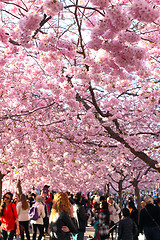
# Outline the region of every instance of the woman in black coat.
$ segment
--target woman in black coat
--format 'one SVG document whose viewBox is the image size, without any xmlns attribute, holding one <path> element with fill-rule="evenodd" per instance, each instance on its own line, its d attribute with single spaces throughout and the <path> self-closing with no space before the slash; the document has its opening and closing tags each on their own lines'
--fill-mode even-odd
<svg viewBox="0 0 160 240">
<path fill-rule="evenodd" d="M 138 225 L 138 212 L 137 208 L 136 208 L 133 200 L 130 200 L 127 204 L 127 206 L 129 210 L 130 214 L 130 218 L 136 223 L 137 227 L 138 228 L 139 228 Z M 136 236 L 134 236 L 134 240 L 138 240 L 138 236 L 139 234 L 138 232 Z"/>
<path fill-rule="evenodd" d="M 67 193 L 61 192 L 59 193 L 57 193 L 54 197 L 51 213 L 49 220 L 50 226 L 50 240 L 70 240 L 71 238 L 71 233 L 77 233 L 77 227 L 76 220 L 73 216 L 73 207 L 69 201 Z"/>
<path fill-rule="evenodd" d="M 142 209 L 140 213 L 140 230 L 141 234 L 144 230 L 144 234 L 146 238 L 146 240 L 160 240 L 160 230 L 158 226 L 159 225 L 160 227 L 160 213 L 159 209 L 155 206 L 153 204 L 153 200 L 150 196 L 146 196 L 144 199 L 144 200 L 146 204 L 145 208 Z"/>
</svg>

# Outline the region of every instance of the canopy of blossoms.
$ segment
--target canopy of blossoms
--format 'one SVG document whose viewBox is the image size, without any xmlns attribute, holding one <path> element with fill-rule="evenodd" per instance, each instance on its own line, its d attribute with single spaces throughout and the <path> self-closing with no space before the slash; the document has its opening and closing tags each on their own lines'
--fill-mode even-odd
<svg viewBox="0 0 160 240">
<path fill-rule="evenodd" d="M 2 0 L 0 4 L 1 21 L 0 26 L 0 130 L 0 170 L 9 184 L 17 179 L 21 179 L 26 189 L 29 185 L 39 186 L 48 183 L 56 189 L 90 190 L 103 187 L 110 177 L 120 178 L 116 171 L 122 170 L 124 174 L 133 172 L 138 175 L 141 170 L 146 177 L 153 176 L 153 182 L 157 182 L 157 175 L 160 171 L 160 129 L 160 82 L 159 75 L 160 51 L 159 46 L 160 27 L 159 0 L 89 0 L 61 0 Z M 131 174 L 127 181 L 134 176 Z"/>
</svg>

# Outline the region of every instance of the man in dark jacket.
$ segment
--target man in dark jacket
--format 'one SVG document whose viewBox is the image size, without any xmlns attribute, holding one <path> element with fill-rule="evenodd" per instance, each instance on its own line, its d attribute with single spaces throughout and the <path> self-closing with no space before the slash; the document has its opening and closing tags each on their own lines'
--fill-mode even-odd
<svg viewBox="0 0 160 240">
<path fill-rule="evenodd" d="M 130 217 L 130 213 L 128 208 L 123 208 L 122 211 L 123 217 L 120 221 L 118 225 L 118 240 L 133 240 L 135 235 L 138 233 L 138 229 L 136 224 Z"/>
<path fill-rule="evenodd" d="M 87 221 L 88 217 L 84 206 L 82 204 L 82 198 L 81 193 L 77 193 L 74 198 L 74 202 L 75 202 L 73 205 L 74 212 L 74 216 L 77 220 L 78 226 L 78 233 L 71 235 L 73 236 L 73 240 L 84 240 L 84 234 L 86 230 Z"/>
</svg>

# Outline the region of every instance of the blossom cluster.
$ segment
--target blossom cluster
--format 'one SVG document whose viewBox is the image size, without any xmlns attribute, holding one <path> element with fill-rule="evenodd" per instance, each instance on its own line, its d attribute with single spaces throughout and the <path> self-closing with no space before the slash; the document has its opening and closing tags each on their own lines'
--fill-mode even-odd
<svg viewBox="0 0 160 240">
<path fill-rule="evenodd" d="M 56 15 L 62 10 L 63 10 L 63 4 L 60 2 L 56 0 L 45 0 L 44 2 L 44 6 L 43 4 L 46 13 L 51 16 L 55 16 Z"/>
<path fill-rule="evenodd" d="M 19 27 L 24 33 L 27 29 L 28 32 L 28 30 L 33 31 L 37 29 L 37 27 L 38 29 L 40 25 L 39 25 L 42 19 L 42 15 L 41 17 L 38 13 L 30 12 L 22 18 L 20 19 L 19 23 Z"/>
<path fill-rule="evenodd" d="M 30 42 L 32 38 L 31 37 L 31 31 L 24 31 L 26 32 L 20 31 L 22 32 L 19 32 L 18 36 L 18 40 L 19 44 L 27 48 L 30 48 L 31 47 L 33 43 Z"/>
<path fill-rule="evenodd" d="M 110 1 L 108 0 L 90 0 L 91 3 L 96 6 L 100 7 L 100 9 L 102 9 L 108 6 L 108 5 Z"/>
<path fill-rule="evenodd" d="M 53 34 L 49 34 L 49 35 L 42 39 L 41 40 L 41 41 L 38 48 L 43 51 L 47 52 L 48 51 L 55 52 L 56 54 L 60 53 L 59 54 L 68 56 L 70 58 L 74 57 L 76 52 L 76 48 L 74 44 L 73 45 L 70 41 L 64 40 L 57 40 Z"/>
<path fill-rule="evenodd" d="M 101 20 L 98 23 L 93 30 L 91 34 L 91 38 L 94 39 L 98 38 L 102 35 L 103 39 L 113 39 L 118 32 L 129 27 L 131 23 L 131 22 L 128 16 L 124 14 L 124 13 L 120 8 L 119 6 L 116 6 L 112 9 L 108 9 L 106 12 L 106 16 Z"/>
<path fill-rule="evenodd" d="M 8 42 L 8 36 L 5 32 L 4 27 L 3 29 L 0 25 L 0 41 L 5 44 Z"/>
<path fill-rule="evenodd" d="M 110 8 L 108 9 L 106 17 L 108 17 L 108 19 L 110 19 L 112 26 L 118 31 L 123 30 L 121 29 L 125 29 L 129 27 L 131 23 L 129 16 L 126 14 L 124 14 L 124 11 L 122 11 L 120 6 L 114 6 L 114 7 L 110 9 Z"/>
<path fill-rule="evenodd" d="M 1 67 L 5 65 L 7 61 L 7 59 L 5 55 L 4 54 L 2 55 L 1 53 L 0 58 L 0 65 Z"/>
<path fill-rule="evenodd" d="M 28 12 L 24 17 L 20 19 L 19 24 L 20 31 L 19 34 L 18 40 L 21 45 L 29 48 L 30 46 L 31 48 L 32 44 L 30 41 L 32 37 L 32 32 L 39 28 L 40 27 L 40 23 L 42 19 L 42 15 L 41 17 L 38 13 L 31 12 Z"/>
<path fill-rule="evenodd" d="M 146 2 L 147 1 L 141 0 L 134 0 L 134 1 L 130 9 L 130 12 L 131 14 L 134 18 L 139 20 L 140 21 L 148 22 L 149 23 L 155 21 L 159 16 L 159 11 L 156 9 L 152 7 L 151 9 L 151 5 Z"/>
<path fill-rule="evenodd" d="M 141 39 L 140 35 L 133 31 L 123 31 L 119 33 L 118 37 L 121 42 L 129 42 L 130 43 L 137 42 Z"/>
<path fill-rule="evenodd" d="M 43 36 L 40 38 L 41 40 L 39 44 L 39 48 L 38 46 L 39 50 L 41 50 L 46 52 L 49 51 L 56 51 L 56 47 L 55 47 L 57 44 L 57 40 L 54 35 L 54 34 L 49 33 L 46 37 L 46 34 L 45 37 Z"/>
</svg>

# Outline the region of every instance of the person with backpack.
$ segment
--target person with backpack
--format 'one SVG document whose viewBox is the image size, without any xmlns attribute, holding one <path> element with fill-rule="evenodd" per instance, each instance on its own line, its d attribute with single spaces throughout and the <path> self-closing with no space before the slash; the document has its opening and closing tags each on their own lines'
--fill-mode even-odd
<svg viewBox="0 0 160 240">
<path fill-rule="evenodd" d="M 12 199 L 12 193 L 10 192 L 6 192 L 3 197 L 3 201 L 1 206 L 0 209 L 0 218 L 1 222 L 2 236 L 3 240 L 13 240 L 13 238 L 15 234 L 15 223 L 16 225 L 16 236 L 19 236 L 20 232 L 19 225 L 18 216 L 16 208 L 16 205 L 13 203 L 11 203 Z"/>
<path fill-rule="evenodd" d="M 73 214 L 77 221 L 78 225 L 78 233 L 74 234 L 72 234 L 73 240 L 84 240 L 84 234 L 86 230 L 87 220 L 88 218 L 84 205 L 82 205 L 82 198 L 81 193 L 77 193 L 73 198 L 74 202 L 73 207 Z"/>
<path fill-rule="evenodd" d="M 41 240 L 43 236 L 44 232 L 44 226 L 43 219 L 45 216 L 45 214 L 43 202 L 43 197 L 41 195 L 37 195 L 39 196 L 36 196 L 36 200 L 35 204 L 31 206 L 29 213 L 29 217 L 31 221 L 32 229 L 33 233 L 33 237 L 32 240 L 36 240 L 37 230 L 38 228 L 39 232 L 38 240 Z"/>
</svg>

